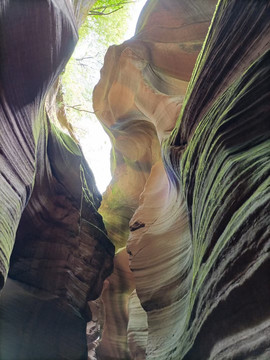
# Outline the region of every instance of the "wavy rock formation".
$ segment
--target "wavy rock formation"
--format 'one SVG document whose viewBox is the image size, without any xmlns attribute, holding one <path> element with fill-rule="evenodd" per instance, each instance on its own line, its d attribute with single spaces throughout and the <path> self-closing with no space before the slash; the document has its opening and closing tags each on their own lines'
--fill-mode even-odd
<svg viewBox="0 0 270 360">
<path fill-rule="evenodd" d="M 0 289 L 0 360 L 98 359 L 103 360 L 226 360 L 267 360 L 270 356 L 270 235 L 269 175 L 270 171 L 270 2 L 266 0 L 220 0 L 216 6 L 216 0 L 149 0 L 137 24 L 136 36 L 121 45 L 111 47 L 107 52 L 99 83 L 95 88 L 93 101 L 95 112 L 112 138 L 112 164 L 113 180 L 104 196 L 98 213 L 101 197 L 95 186 L 93 176 L 77 144 L 53 125 L 49 116 L 58 118 L 57 109 L 50 104 L 57 98 L 57 79 L 64 67 L 77 41 L 77 29 L 92 1 L 81 0 L 67 1 L 57 0 L 19 1 L 3 0 L 0 5 L 1 28 L 0 109 Z"/>
<path fill-rule="evenodd" d="M 158 1 L 145 8 L 139 23 L 136 36 L 122 45 L 111 47 L 107 52 L 99 83 L 94 90 L 93 103 L 97 115 L 110 132 L 114 146 L 112 166 L 114 174 L 113 181 L 104 196 L 100 210 L 110 237 L 118 250 L 126 245 L 128 237 L 128 250 L 131 260 L 130 265 L 135 281 L 129 292 L 135 287 L 144 309 L 140 311 L 142 318 L 137 324 L 144 324 L 142 332 L 134 326 L 130 317 L 128 334 L 123 338 L 127 326 L 119 320 L 126 317 L 127 301 L 126 290 L 122 292 L 122 297 L 118 296 L 118 301 L 112 309 L 113 301 L 108 304 L 105 300 L 105 307 L 110 309 L 111 318 L 107 318 L 107 327 L 114 329 L 115 322 L 122 335 L 122 341 L 102 341 L 99 350 L 102 354 L 106 353 L 106 359 L 128 359 L 128 341 L 134 358 L 141 358 L 146 350 L 133 342 L 136 337 L 142 337 L 140 341 L 146 344 L 146 339 L 152 337 L 151 347 L 162 349 L 158 356 L 167 356 L 172 346 L 167 340 L 173 328 L 179 328 L 179 323 L 184 321 L 183 313 L 185 309 L 187 290 L 191 282 L 190 276 L 185 278 L 186 266 L 192 267 L 188 256 L 191 251 L 191 241 L 184 199 L 170 183 L 161 160 L 160 142 L 168 137 L 177 120 L 194 64 L 206 34 L 214 8 L 214 2 L 172 2 Z M 160 320 L 173 323 L 161 334 L 160 329 Z M 125 286 L 128 271 L 118 278 L 120 288 Z M 155 318 L 155 310 L 160 307 L 165 308 L 160 318 Z M 145 330 L 145 309 L 148 313 L 148 331 Z M 162 299 L 164 290 L 171 294 L 167 299 Z M 130 313 L 134 312 L 130 303 Z M 159 271 L 163 273 L 162 279 Z M 151 302 L 156 295 L 156 300 Z"/>
<path fill-rule="evenodd" d="M 269 333 L 270 286 L 269 251 L 269 166 L 270 162 L 269 85 L 269 49 L 270 9 L 269 1 L 219 1 L 201 52 L 195 63 L 214 11 L 215 1 L 161 1 L 148 2 L 138 23 L 136 35 L 121 45 L 112 47 L 107 51 L 100 81 L 94 91 L 93 103 L 97 115 L 111 136 L 113 144 L 112 165 L 113 179 L 102 201 L 101 211 L 109 234 L 117 249 L 127 248 L 134 283 L 128 290 L 129 295 L 127 341 L 101 343 L 99 351 L 107 354 L 100 359 L 150 359 L 169 360 L 268 359 L 270 350 Z M 108 328 L 118 322 L 118 332 L 124 333 L 122 318 L 127 316 L 127 289 L 123 286 L 122 297 L 118 290 L 126 281 L 127 273 L 123 273 L 117 288 L 118 304 L 105 304 L 115 316 L 106 318 Z"/>
<path fill-rule="evenodd" d="M 154 163 L 160 159 L 160 141 L 168 136 L 174 127 L 181 108 L 186 90 L 195 62 L 208 28 L 214 8 L 215 1 L 180 2 L 176 1 L 158 1 L 150 2 L 143 12 L 139 22 L 136 36 L 119 46 L 110 47 L 105 57 L 104 66 L 101 71 L 101 78 L 93 93 L 93 104 L 97 116 L 108 129 L 114 145 L 113 150 L 112 169 L 114 176 L 112 184 L 105 194 L 100 211 L 103 216 L 110 237 L 118 249 L 125 246 L 128 235 L 127 226 L 131 217 L 138 206 L 139 198 Z"/>
<path fill-rule="evenodd" d="M 103 326 L 101 340 L 99 347 L 97 349 L 97 353 L 98 359 L 117 359 L 119 356 L 124 359 L 129 359 L 129 350 L 127 346 L 128 309 L 127 308 L 127 303 L 130 295 L 134 288 L 133 276 L 129 268 L 125 249 L 116 254 L 114 261 L 114 269 L 113 273 L 106 281 L 101 298 L 104 310 Z"/>
<path fill-rule="evenodd" d="M 63 134 L 53 126 L 45 112 L 45 98 L 65 65 L 77 41 L 77 27 L 84 15 L 80 10 L 92 4 L 86 1 L 69 2 L 44 0 L 37 2 L 4 1 L 0 5 L 1 26 L 0 115 L 1 126 L 0 139 L 0 195 L 1 199 L 0 224 L 0 286 L 3 287 L 9 270 L 9 277 L 0 297 L 0 358 L 4 360 L 19 359 L 87 359 L 86 321 L 92 318 L 87 303 L 100 295 L 104 279 L 112 272 L 114 248 L 107 236 L 101 217 L 97 212 L 101 198 L 96 188 L 93 176 L 79 148 L 69 136 Z"/>
<path fill-rule="evenodd" d="M 135 290 L 134 290 L 130 296 L 129 301 L 129 306 L 128 311 L 129 319 L 127 332 L 128 336 L 128 342 L 130 353 L 132 358 L 140 360 L 141 359 L 145 359 L 146 354 L 145 353 L 146 346 L 147 344 L 148 324 L 146 313 L 142 307 L 139 299 Z"/>
<path fill-rule="evenodd" d="M 269 121 L 270 101 L 269 75 L 270 65 L 270 29 L 269 2 L 220 1 L 208 35 L 191 80 L 187 97 L 176 129 L 164 148 L 168 166 L 174 169 L 180 180 L 187 205 L 191 230 L 193 251 L 192 283 L 186 321 L 175 356 L 184 359 L 265 359 L 269 357 L 270 344 L 268 335 L 270 314 L 269 310 L 270 300 L 269 222 L 270 216 L 269 198 L 270 142 L 270 125 Z"/>
</svg>

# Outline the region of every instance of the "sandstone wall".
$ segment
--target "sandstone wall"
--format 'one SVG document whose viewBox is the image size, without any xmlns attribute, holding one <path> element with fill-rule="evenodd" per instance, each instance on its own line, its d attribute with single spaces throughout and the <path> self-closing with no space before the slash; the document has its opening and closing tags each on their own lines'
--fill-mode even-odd
<svg viewBox="0 0 270 360">
<path fill-rule="evenodd" d="M 121 327 L 121 341 L 115 342 L 105 329 L 99 352 L 102 359 L 126 359 L 126 350 L 130 349 L 130 359 L 199 359 L 266 359 L 269 355 L 269 276 L 269 157 L 270 153 L 269 92 L 269 1 L 219 1 L 212 20 L 216 1 L 149 1 L 138 23 L 136 35 L 121 45 L 112 47 L 107 52 L 100 82 L 96 86 L 93 99 L 95 111 L 111 136 L 113 144 L 112 165 L 114 176 L 111 184 L 103 198 L 101 210 L 110 237 L 120 254 L 126 246 L 134 284 L 124 291 L 114 311 L 105 303 L 113 314 L 107 324 Z M 124 284 L 129 273 L 123 273 L 118 282 Z M 129 318 L 124 322 L 120 321 L 119 303 L 122 307 L 122 318 Z M 126 346 L 123 338 L 128 321 Z M 130 296 L 127 314 L 127 292 Z"/>
<path fill-rule="evenodd" d="M 85 16 L 85 10 L 94 2 L 80 1 L 74 3 L 67 1 L 4 1 L 0 5 L 1 28 L 0 111 L 0 200 L 0 288 L 4 286 L 9 273 L 9 277 L 0 297 L 0 358 L 4 360 L 19 359 L 87 359 L 86 323 L 92 316 L 87 302 L 100 296 L 104 280 L 112 271 L 113 265 L 114 247 L 108 239 L 101 216 L 97 212 L 101 197 L 95 185 L 93 174 L 89 168 L 78 145 L 68 136 L 63 134 L 52 125 L 45 111 L 45 100 L 49 92 L 55 89 L 54 84 L 69 58 L 78 39 L 77 27 Z"/>
</svg>

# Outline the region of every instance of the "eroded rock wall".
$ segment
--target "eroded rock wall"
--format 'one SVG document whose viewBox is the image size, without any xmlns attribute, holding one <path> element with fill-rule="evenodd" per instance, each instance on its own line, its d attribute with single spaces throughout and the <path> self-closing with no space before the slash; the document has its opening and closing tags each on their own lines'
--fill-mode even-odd
<svg viewBox="0 0 270 360">
<path fill-rule="evenodd" d="M 166 174 L 161 157 L 161 142 L 169 136 L 177 121 L 194 64 L 206 34 L 214 9 L 214 2 L 156 1 L 147 4 L 139 22 L 136 35 L 122 45 L 111 47 L 106 54 L 104 66 L 101 72 L 101 79 L 94 92 L 93 102 L 96 113 L 111 134 L 113 145 L 112 169 L 114 174 L 112 182 L 104 196 L 100 210 L 110 237 L 118 249 L 127 245 L 133 284 L 128 290 L 129 296 L 135 287 L 143 307 L 140 311 L 136 302 L 132 300 L 130 304 L 130 316 L 128 328 L 128 341 L 124 337 L 126 328 L 121 330 L 122 337 L 121 341 L 109 341 L 107 331 L 104 332 L 99 351 L 107 358 L 127 359 L 128 343 L 132 353 L 128 357 L 143 358 L 145 353 L 141 343 L 158 350 L 159 358 L 167 357 L 173 345 L 168 340 L 173 330 L 181 328 L 179 324 L 184 323 L 188 289 L 192 278 L 186 275 L 187 269 L 191 268 L 191 239 L 185 201 Z M 105 302 L 105 306 L 110 308 L 114 315 L 108 322 L 112 321 L 120 327 L 126 325 L 119 320 L 126 316 L 128 298 L 125 289 L 114 308 Z M 135 307 L 134 311 L 141 320 L 136 319 L 136 327 L 132 321 L 133 303 Z M 128 272 L 117 278 L 120 283 L 125 284 Z M 166 323 L 165 329 L 160 329 L 160 323 Z M 142 323 L 143 329 L 135 328 Z M 118 313 L 121 304 L 122 316 Z M 136 346 L 136 338 L 140 339 Z"/>
<path fill-rule="evenodd" d="M 1 27 L 0 112 L 0 199 L 0 286 L 3 287 L 9 272 L 9 277 L 0 297 L 0 358 L 4 360 L 19 359 L 87 359 L 86 322 L 91 319 L 91 313 L 87 303 L 100 295 L 105 278 L 112 272 L 114 248 L 107 236 L 101 216 L 97 212 L 101 198 L 95 184 L 93 175 L 86 162 L 79 146 L 68 136 L 62 133 L 51 123 L 45 111 L 45 100 L 69 58 L 78 39 L 77 28 L 92 2 L 80 1 L 73 3 L 69 1 L 5 1 L 0 4 Z"/>
<path fill-rule="evenodd" d="M 4 0 L 0 6 L 1 26 L 0 112 L 1 198 L 0 227 L 0 286 L 4 285 L 9 270 L 10 276 L 0 296 L 0 358 L 4 360 L 19 359 L 87 359 L 87 340 L 91 349 L 91 358 L 95 358 L 95 347 L 102 338 L 96 355 L 100 360 L 132 359 L 187 360 L 268 359 L 270 350 L 269 337 L 270 281 L 269 256 L 269 172 L 270 168 L 269 81 L 270 1 L 246 0 L 220 0 L 215 11 L 215 1 L 189 0 L 157 0 L 148 2 L 138 22 L 136 36 L 119 46 L 111 47 L 107 53 L 100 81 L 94 92 L 94 109 L 113 141 L 112 162 L 113 180 L 103 198 L 100 212 L 117 252 L 114 262 L 115 270 L 102 285 L 111 271 L 114 249 L 107 236 L 101 217 L 97 212 L 101 199 L 95 187 L 92 175 L 77 144 L 52 126 L 44 109 L 45 98 L 57 80 L 77 40 L 76 26 L 81 22 L 87 2 L 52 1 L 26 2 Z M 91 299 L 91 312 L 86 304 Z M 103 287 L 102 296 L 95 301 Z"/>
<path fill-rule="evenodd" d="M 16 230 L 23 210 L 28 202 L 33 188 L 36 164 L 39 156 L 44 158 L 46 138 L 48 130 L 42 106 L 46 93 L 63 68 L 75 45 L 77 38 L 76 29 L 71 14 L 71 4 L 67 3 L 61 9 L 46 1 L 29 5 L 24 5 L 16 1 L 3 1 L 1 5 L 1 121 L 1 197 L 2 204 L 1 209 L 1 288 L 9 270 L 9 259 L 13 247 Z"/>
<path fill-rule="evenodd" d="M 111 341 L 105 331 L 100 347 L 104 359 L 127 359 L 126 351 L 130 348 L 129 359 L 199 359 L 267 359 L 269 354 L 269 287 L 269 163 L 270 159 L 269 88 L 269 1 L 219 1 L 215 12 L 215 1 L 182 1 L 149 1 L 139 20 L 135 37 L 119 46 L 110 48 L 107 53 L 99 84 L 95 87 L 93 103 L 96 113 L 112 137 L 113 147 L 112 165 L 113 179 L 102 201 L 101 211 L 110 236 L 119 251 L 126 246 L 134 285 L 129 287 L 129 317 L 127 341 Z M 127 315 L 126 287 L 114 311 L 111 302 L 109 308 L 119 318 L 118 327 L 124 326 L 118 306 L 122 303 L 122 318 Z M 125 284 L 127 276 L 124 272 L 118 282 Z M 203 49 L 195 61 L 203 42 Z M 213 14 L 210 29 L 206 35 Z"/>
<path fill-rule="evenodd" d="M 185 196 L 191 228 L 193 252 L 192 284 L 186 322 L 179 343 L 179 349 L 176 356 L 185 359 L 223 359 L 227 358 L 240 359 L 265 359 L 269 357 L 270 339 L 265 336 L 269 331 L 269 293 L 270 265 L 269 251 L 270 241 L 269 230 L 270 210 L 269 206 L 270 126 L 269 119 L 270 103 L 269 72 L 270 6 L 269 2 L 245 1 L 220 1 L 202 52 L 197 62 L 179 124 L 164 149 L 173 149 L 163 153 L 170 154 L 169 166 L 178 169 L 177 173 Z"/>
</svg>

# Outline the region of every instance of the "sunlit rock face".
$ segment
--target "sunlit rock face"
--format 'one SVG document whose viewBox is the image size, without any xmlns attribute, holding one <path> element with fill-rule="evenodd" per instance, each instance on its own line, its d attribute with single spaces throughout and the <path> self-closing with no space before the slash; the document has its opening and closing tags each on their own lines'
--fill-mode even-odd
<svg viewBox="0 0 270 360">
<path fill-rule="evenodd" d="M 112 271 L 113 265 L 114 247 L 109 240 L 101 217 L 97 211 L 102 199 L 96 188 L 93 176 L 79 148 L 69 136 L 62 133 L 51 123 L 45 111 L 45 98 L 64 67 L 77 41 L 77 26 L 82 18 L 79 8 L 87 6 L 86 0 L 71 4 L 70 1 L 2 1 L 0 7 L 1 24 L 0 117 L 0 199 L 0 285 L 2 289 L 0 296 L 0 360 L 31 359 L 87 359 L 86 322 L 92 318 L 87 303 L 100 295 L 104 280 Z"/>
<path fill-rule="evenodd" d="M 105 57 L 104 66 L 101 71 L 101 79 L 94 91 L 93 102 L 96 114 L 109 131 L 113 139 L 112 170 L 114 174 L 113 182 L 105 194 L 101 209 L 109 235 L 118 249 L 125 246 L 128 235 L 127 226 L 131 217 L 138 206 L 139 197 L 143 190 L 153 164 L 160 159 L 160 141 L 168 136 L 174 127 L 179 114 L 186 90 L 195 62 L 208 28 L 214 8 L 215 1 L 188 2 L 174 1 L 156 1 L 147 3 L 138 24 L 137 35 L 119 46 L 110 47 Z"/>
<path fill-rule="evenodd" d="M 109 235 L 121 255 L 114 261 L 126 263 L 123 252 L 127 251 L 132 278 L 129 271 L 115 272 L 108 280 L 105 291 L 111 291 L 109 303 L 105 292 L 102 299 L 110 315 L 106 315 L 104 329 L 114 329 L 109 333 L 105 331 L 99 349 L 102 359 L 216 360 L 233 359 L 267 359 L 270 355 L 269 325 L 270 321 L 269 201 L 270 139 L 269 109 L 270 105 L 269 87 L 270 61 L 269 49 L 270 31 L 269 4 L 264 1 L 219 1 L 214 16 L 215 1 L 181 1 L 148 1 L 138 23 L 136 36 L 119 46 L 110 47 L 106 55 L 100 81 L 94 91 L 93 103 L 97 115 L 110 134 L 113 142 L 112 162 L 113 180 L 103 198 L 101 210 Z M 117 340 L 115 332 L 122 335 Z"/>
</svg>

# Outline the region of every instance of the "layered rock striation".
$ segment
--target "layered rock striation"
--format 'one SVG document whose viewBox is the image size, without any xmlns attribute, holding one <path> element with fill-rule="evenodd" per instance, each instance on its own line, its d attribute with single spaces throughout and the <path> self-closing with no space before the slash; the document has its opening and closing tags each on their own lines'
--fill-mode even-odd
<svg viewBox="0 0 270 360">
<path fill-rule="evenodd" d="M 256 2 L 220 1 L 205 43 L 193 73 L 185 103 L 181 113 L 180 120 L 165 148 L 173 149 L 167 162 L 168 166 L 179 170 L 175 172 L 179 178 L 185 195 L 191 228 L 193 252 L 192 283 L 186 321 L 183 334 L 180 338 L 177 356 L 184 359 L 223 359 L 227 358 L 240 359 L 268 359 L 270 344 L 265 335 L 269 330 L 269 223 L 270 214 L 269 201 L 270 138 L 269 107 L 270 102 L 269 83 L 269 47 L 270 31 L 269 2 Z"/>
<path fill-rule="evenodd" d="M 112 164 L 113 180 L 103 198 L 101 210 L 110 237 L 121 253 L 126 246 L 134 283 L 128 290 L 129 296 L 127 342 L 101 341 L 102 359 L 127 359 L 127 348 L 131 359 L 206 359 L 267 359 L 269 354 L 269 341 L 266 335 L 269 331 L 269 166 L 270 155 L 269 94 L 269 1 L 219 1 L 214 14 L 215 2 L 187 1 L 148 1 L 139 20 L 135 37 L 121 45 L 112 47 L 107 52 L 99 83 L 95 88 L 93 101 L 96 113 L 110 135 L 113 143 Z M 113 312 L 119 320 L 118 327 L 125 326 L 120 320 L 119 306 L 122 302 L 122 317 L 127 316 L 126 287 L 120 299 Z M 124 272 L 118 282 L 125 284 L 127 276 Z M 108 326 L 118 320 L 107 318 Z"/>
<path fill-rule="evenodd" d="M 86 322 L 92 318 L 87 302 L 96 299 L 101 293 L 104 279 L 112 272 L 114 247 L 109 240 L 101 217 L 97 212 L 101 199 L 95 184 L 93 175 L 87 164 L 79 147 L 69 136 L 62 133 L 52 124 L 45 111 L 45 100 L 69 58 L 77 41 L 77 27 L 85 14 L 81 10 L 92 4 L 85 1 L 70 2 L 48 1 L 33 2 L 3 1 L 0 6 L 1 26 L 0 114 L 1 131 L 0 136 L 0 199 L 0 288 L 6 284 L 0 295 L 0 358 L 4 360 L 19 359 L 87 359 Z"/>
<path fill-rule="evenodd" d="M 126 246 L 129 254 L 133 285 L 128 290 L 129 296 L 135 287 L 143 308 L 137 306 L 135 292 L 130 298 L 128 332 L 124 338 L 126 327 L 121 331 L 122 337 L 120 342 L 108 341 L 106 330 L 99 349 L 105 359 L 126 359 L 128 348 L 133 349 L 129 357 L 145 358 L 145 350 L 140 343 L 147 344 L 153 349 L 158 348 L 158 356 L 166 358 L 172 346 L 167 340 L 171 333 L 172 329 L 179 328 L 179 322 L 184 322 L 184 313 L 191 277 L 186 275 L 186 267 L 190 268 L 191 239 L 185 201 L 183 197 L 172 184 L 166 173 L 161 157 L 161 144 L 170 134 L 178 118 L 195 61 L 204 40 L 214 8 L 214 2 L 201 3 L 185 2 L 159 2 L 148 3 L 138 24 L 137 33 L 133 38 L 122 45 L 109 48 L 101 74 L 101 79 L 94 91 L 93 102 L 95 111 L 112 137 L 113 147 L 112 160 L 113 180 L 104 196 L 100 210 L 110 237 L 121 253 L 121 247 Z M 113 327 L 115 323 L 119 328 L 126 325 L 119 319 L 127 316 L 127 289 L 125 289 L 114 308 L 105 302 L 105 308 L 110 307 L 110 315 L 107 319 L 107 327 Z M 123 288 L 129 273 L 124 271 L 118 281 Z M 142 317 L 133 323 L 133 303 L 135 307 L 134 311 Z M 163 332 L 160 328 L 160 323 L 165 321 L 170 324 Z M 159 313 L 160 318 L 156 316 L 157 309 L 163 309 Z M 135 328 L 143 323 L 143 329 Z M 114 279 L 111 288 L 115 289 Z M 165 300 L 164 291 L 168 295 Z"/>
<path fill-rule="evenodd" d="M 1 4 L 0 135 L 0 286 L 0 358 L 4 360 L 19 359 L 84 359 L 88 359 L 113 360 L 121 359 L 198 360 L 250 359 L 265 360 L 270 356 L 269 333 L 270 329 L 269 184 L 270 156 L 269 90 L 270 58 L 270 4 L 268 0 L 219 0 L 148 0 L 139 20 L 135 36 L 121 45 L 110 47 L 105 58 L 100 81 L 94 90 L 93 103 L 95 111 L 112 141 L 112 181 L 103 197 L 99 212 L 101 197 L 95 186 L 93 176 L 77 143 L 57 129 L 49 119 L 60 116 L 48 105 L 57 98 L 57 79 L 77 42 L 77 29 L 92 1 L 53 1 L 25 2 L 4 0 Z"/>
</svg>

